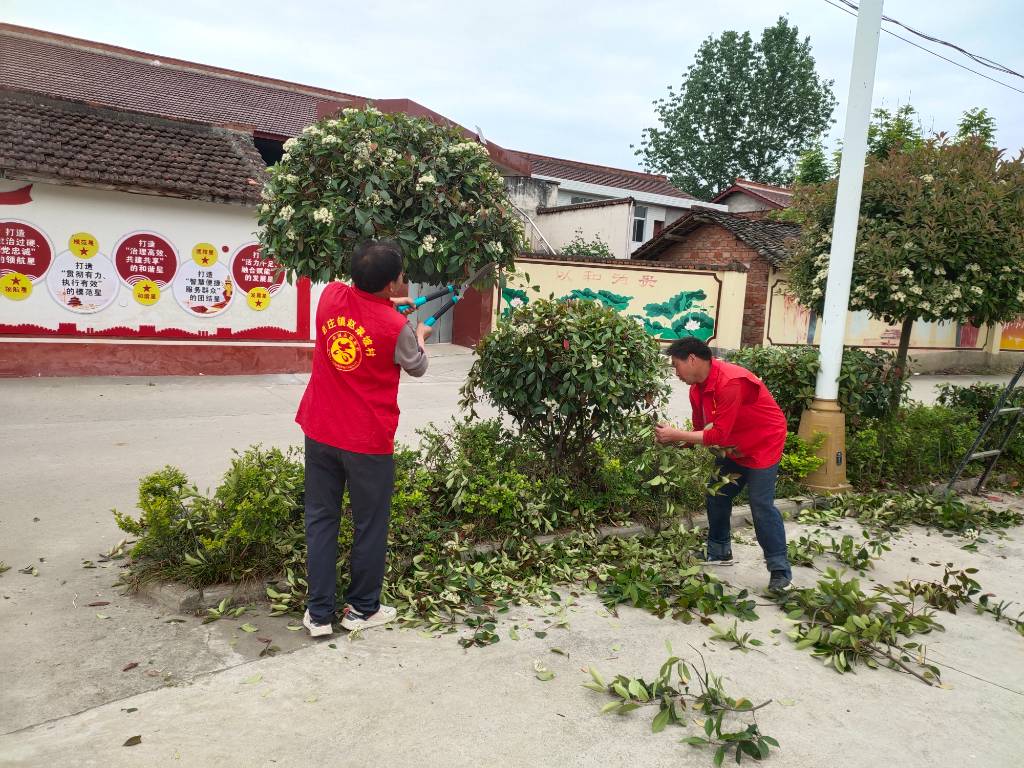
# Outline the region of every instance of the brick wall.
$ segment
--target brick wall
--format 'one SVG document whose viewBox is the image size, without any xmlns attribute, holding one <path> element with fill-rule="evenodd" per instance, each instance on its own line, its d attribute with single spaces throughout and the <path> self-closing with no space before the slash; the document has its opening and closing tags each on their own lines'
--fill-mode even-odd
<svg viewBox="0 0 1024 768">
<path fill-rule="evenodd" d="M 766 320 L 768 291 L 769 265 L 763 257 L 725 229 L 713 224 L 705 224 L 685 235 L 685 241 L 676 243 L 661 254 L 661 260 L 674 262 L 689 267 L 733 269 L 740 265 L 748 270 L 744 303 L 741 343 L 744 347 L 763 344 Z"/>
</svg>

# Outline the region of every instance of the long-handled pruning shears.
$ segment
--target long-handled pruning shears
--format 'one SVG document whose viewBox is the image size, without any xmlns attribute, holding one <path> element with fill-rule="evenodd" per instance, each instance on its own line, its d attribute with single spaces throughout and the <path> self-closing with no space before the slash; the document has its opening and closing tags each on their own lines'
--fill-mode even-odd
<svg viewBox="0 0 1024 768">
<path fill-rule="evenodd" d="M 448 298 L 434 314 L 425 321 L 426 326 L 431 327 L 462 298 L 465 292 L 482 277 L 495 268 L 495 262 L 490 262 L 474 272 L 469 278 L 460 285 L 448 285 L 430 294 L 420 296 L 409 300 L 405 303 L 396 305 L 396 309 L 404 314 L 409 314 L 429 302 L 447 295 Z"/>
</svg>

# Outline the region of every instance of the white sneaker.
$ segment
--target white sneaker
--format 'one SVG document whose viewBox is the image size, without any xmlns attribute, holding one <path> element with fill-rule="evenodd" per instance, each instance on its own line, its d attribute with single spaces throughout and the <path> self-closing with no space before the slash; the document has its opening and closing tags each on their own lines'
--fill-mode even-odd
<svg viewBox="0 0 1024 768">
<path fill-rule="evenodd" d="M 305 612 L 302 623 L 308 631 L 311 637 L 315 637 L 328 636 L 333 634 L 333 627 L 331 623 L 323 624 L 319 624 L 313 621 L 307 608 Z"/>
<path fill-rule="evenodd" d="M 385 624 L 395 620 L 397 613 L 395 607 L 381 605 L 376 613 L 369 616 L 364 616 L 347 605 L 340 625 L 345 629 L 351 631 L 363 630 Z"/>
</svg>

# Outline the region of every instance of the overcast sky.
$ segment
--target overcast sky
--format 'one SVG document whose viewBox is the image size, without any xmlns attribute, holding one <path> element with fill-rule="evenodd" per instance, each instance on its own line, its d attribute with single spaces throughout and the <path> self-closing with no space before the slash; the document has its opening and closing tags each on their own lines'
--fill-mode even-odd
<svg viewBox="0 0 1024 768">
<path fill-rule="evenodd" d="M 640 167 L 629 145 L 639 143 L 642 129 L 655 123 L 651 102 L 680 80 L 702 40 L 728 30 L 749 30 L 755 38 L 782 14 L 810 38 L 820 74 L 832 80 L 839 103 L 833 137 L 840 133 L 845 111 L 855 19 L 820 0 L 742 0 L 726 3 L 646 0 L 567 2 L 520 0 L 513 2 L 312 2 L 300 3 L 179 0 L 155 2 L 0 0 L 0 20 L 149 52 L 371 97 L 413 99 L 471 128 L 479 126 L 487 138 L 509 148 L 628 168 Z M 965 108 L 986 106 L 998 121 L 998 143 L 1016 153 L 1024 144 L 1024 95 L 977 76 L 882 33 L 874 103 L 894 107 L 909 101 L 920 111 L 928 128 L 951 131 Z M 1024 3 L 1019 0 L 887 0 L 885 15 L 1024 73 L 1021 34 L 1024 29 Z M 890 24 L 885 27 L 1024 91 L 1024 79 L 984 69 L 954 51 L 921 40 Z"/>
</svg>

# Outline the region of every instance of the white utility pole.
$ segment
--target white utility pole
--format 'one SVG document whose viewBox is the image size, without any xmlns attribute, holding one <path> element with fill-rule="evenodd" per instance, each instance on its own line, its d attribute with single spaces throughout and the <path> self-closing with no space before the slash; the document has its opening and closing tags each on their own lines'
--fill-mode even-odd
<svg viewBox="0 0 1024 768">
<path fill-rule="evenodd" d="M 826 436 L 820 455 L 826 460 L 821 468 L 807 477 L 805 481 L 810 488 L 823 491 L 847 491 L 845 459 L 845 417 L 838 405 L 838 383 L 842 360 L 861 196 L 875 73 L 881 24 L 883 0 L 861 0 L 858 11 L 838 189 L 822 321 L 822 332 L 819 350 L 820 367 L 816 382 L 815 397 L 810 406 L 802 415 L 799 433 L 804 439 L 811 440 L 821 432 Z"/>
<path fill-rule="evenodd" d="M 841 163 L 824 305 L 820 353 L 821 366 L 816 381 L 816 398 L 835 401 L 838 397 L 838 381 L 842 358 L 862 187 L 882 12 L 883 0 L 861 0 L 858 13 Z"/>
</svg>

